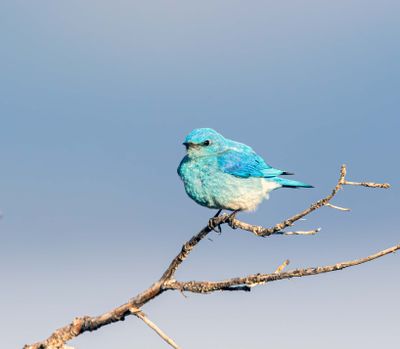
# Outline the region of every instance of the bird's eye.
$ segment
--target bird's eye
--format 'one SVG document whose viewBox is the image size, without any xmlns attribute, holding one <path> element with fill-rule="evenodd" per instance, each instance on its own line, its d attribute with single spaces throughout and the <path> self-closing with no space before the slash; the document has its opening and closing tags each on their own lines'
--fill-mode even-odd
<svg viewBox="0 0 400 349">
<path fill-rule="evenodd" d="M 207 140 L 203 142 L 204 147 L 205 146 L 209 146 L 210 145 L 210 141 L 208 140 Z"/>
</svg>

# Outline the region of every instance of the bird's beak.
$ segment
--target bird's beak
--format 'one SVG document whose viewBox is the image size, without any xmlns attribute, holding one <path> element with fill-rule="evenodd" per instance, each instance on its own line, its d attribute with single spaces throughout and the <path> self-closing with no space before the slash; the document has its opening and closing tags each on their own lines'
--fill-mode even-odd
<svg viewBox="0 0 400 349">
<path fill-rule="evenodd" d="M 194 148 L 198 148 L 199 146 L 200 145 L 192 142 L 183 142 L 183 144 L 186 148 L 186 150 L 192 149 Z"/>
<path fill-rule="evenodd" d="M 182 144 L 187 148 L 185 149 L 189 149 L 189 147 L 193 144 L 189 142 L 183 142 Z"/>
</svg>

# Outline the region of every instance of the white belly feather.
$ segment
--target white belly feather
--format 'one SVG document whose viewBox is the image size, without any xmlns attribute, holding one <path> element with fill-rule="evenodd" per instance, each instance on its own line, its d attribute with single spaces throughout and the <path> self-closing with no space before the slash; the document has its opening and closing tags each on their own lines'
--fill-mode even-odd
<svg viewBox="0 0 400 349">
<path fill-rule="evenodd" d="M 251 211 L 255 210 L 262 200 L 268 199 L 269 195 L 271 191 L 280 187 L 280 184 L 270 181 L 268 181 L 263 178 L 246 178 L 248 179 L 234 177 L 234 178 L 230 180 L 231 184 L 231 190 L 230 199 L 224 206 L 232 210 L 240 210 Z"/>
</svg>

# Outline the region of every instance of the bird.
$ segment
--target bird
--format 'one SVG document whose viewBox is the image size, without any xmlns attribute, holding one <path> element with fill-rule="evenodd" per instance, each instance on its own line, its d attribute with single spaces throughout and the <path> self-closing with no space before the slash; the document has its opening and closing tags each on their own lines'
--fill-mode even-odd
<svg viewBox="0 0 400 349">
<path fill-rule="evenodd" d="M 216 131 L 210 128 L 197 128 L 190 132 L 186 137 L 183 144 L 186 148 L 186 154 L 181 161 L 177 170 L 179 176 L 182 180 L 187 195 L 198 204 L 213 209 L 219 210 L 216 216 L 223 210 L 230 210 L 235 214 L 240 211 L 254 211 L 263 200 L 269 198 L 269 193 L 279 188 L 313 188 L 313 186 L 302 182 L 279 177 L 283 175 L 292 175 L 292 173 L 274 168 L 269 165 L 248 145 L 226 138 Z"/>
</svg>

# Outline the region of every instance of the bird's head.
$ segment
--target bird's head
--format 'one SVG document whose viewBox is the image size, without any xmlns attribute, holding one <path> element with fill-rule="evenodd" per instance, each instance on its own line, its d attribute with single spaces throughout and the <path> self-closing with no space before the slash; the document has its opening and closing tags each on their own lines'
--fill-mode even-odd
<svg viewBox="0 0 400 349">
<path fill-rule="evenodd" d="M 184 144 L 187 150 L 188 156 L 192 158 L 195 157 L 199 157 L 213 155 L 217 154 L 225 150 L 226 145 L 226 141 L 224 137 L 214 130 L 209 128 L 198 128 L 200 129 L 195 129 L 189 133 L 185 139 Z"/>
</svg>

